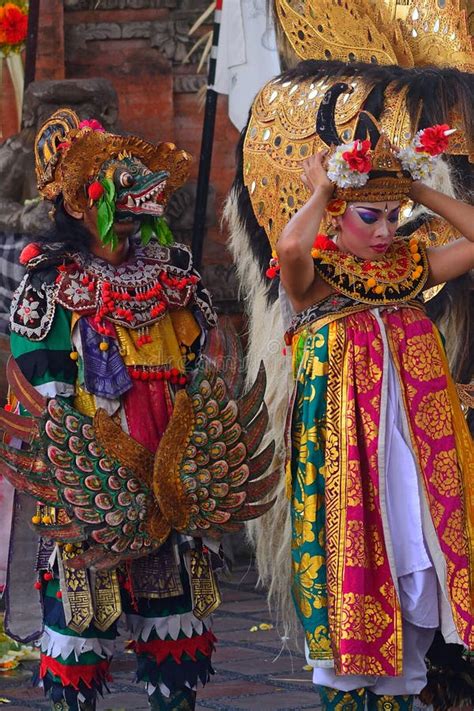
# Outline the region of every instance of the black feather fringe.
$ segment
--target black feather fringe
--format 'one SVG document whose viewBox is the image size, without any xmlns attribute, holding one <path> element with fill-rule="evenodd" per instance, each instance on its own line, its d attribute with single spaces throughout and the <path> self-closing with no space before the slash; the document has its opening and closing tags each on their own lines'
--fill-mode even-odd
<svg viewBox="0 0 474 711">
<path fill-rule="evenodd" d="M 88 687 L 82 682 L 77 690 L 70 686 L 65 687 L 51 679 L 46 675 L 43 679 L 43 685 L 45 693 L 51 700 L 53 704 L 56 704 L 65 701 L 70 711 L 81 711 L 83 707 L 94 708 L 98 693 L 102 697 L 104 692 L 111 693 L 105 682 L 101 682 L 97 681 L 92 683 L 92 687 Z M 84 697 L 84 701 L 80 702 L 78 700 L 79 693 Z"/>
<path fill-rule="evenodd" d="M 466 709 L 472 709 L 474 702 L 474 658 L 465 653 L 464 648 L 460 645 L 445 643 L 440 633 L 437 632 L 433 643 L 427 655 L 428 663 L 428 679 L 427 684 L 418 697 L 422 703 L 433 706 L 433 711 L 445 711 L 457 707 L 462 707 Z"/>
<path fill-rule="evenodd" d="M 215 673 L 211 663 L 211 658 L 198 654 L 195 661 L 183 659 L 178 663 L 171 656 L 158 665 L 153 657 L 140 654 L 137 657 L 137 673 L 136 678 L 137 682 L 145 680 L 158 687 L 161 682 L 169 688 L 172 694 L 188 685 L 192 688 L 196 686 L 199 680 L 203 686 L 210 680 L 210 676 Z"/>
</svg>

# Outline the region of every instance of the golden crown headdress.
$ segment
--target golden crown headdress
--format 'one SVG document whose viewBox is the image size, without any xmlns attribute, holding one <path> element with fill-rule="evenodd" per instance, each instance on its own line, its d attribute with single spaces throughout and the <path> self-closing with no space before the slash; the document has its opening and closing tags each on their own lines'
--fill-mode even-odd
<svg viewBox="0 0 474 711">
<path fill-rule="evenodd" d="M 392 144 L 388 136 L 380 130 L 379 125 L 373 116 L 366 111 L 359 111 L 353 142 L 347 143 L 339 136 L 335 120 L 335 109 L 338 98 L 349 88 L 345 82 L 338 82 L 327 91 L 319 107 L 316 124 L 319 136 L 330 149 L 325 161 L 328 176 L 335 184 L 334 196 L 336 200 L 377 202 L 390 200 L 399 201 L 409 197 L 412 180 L 426 180 L 431 174 L 440 155 L 448 148 L 449 136 L 456 131 L 445 124 L 428 127 L 416 133 L 408 145 L 403 148 Z"/>
<path fill-rule="evenodd" d="M 62 193 L 65 199 L 74 210 L 83 211 L 88 201 L 85 186 L 98 176 L 104 163 L 113 158 L 119 159 L 126 155 L 138 158 L 152 172 L 163 170 L 169 173 L 163 202 L 167 200 L 172 193 L 185 182 L 188 176 L 192 157 L 183 150 L 178 150 L 174 144 L 164 142 L 154 145 L 134 136 L 122 136 L 106 132 L 96 120 L 81 121 L 75 112 L 66 108 L 57 110 L 42 126 L 36 137 L 34 146 L 37 183 L 39 192 L 45 199 L 52 200 Z"/>
<path fill-rule="evenodd" d="M 351 62 L 360 61 L 387 65 L 392 64 L 404 67 L 437 66 L 441 67 L 452 66 L 465 71 L 474 71 L 473 41 L 469 31 L 466 14 L 459 0 L 354 0 L 273 0 L 275 16 L 282 31 L 292 49 L 300 59 L 321 59 Z"/>
<path fill-rule="evenodd" d="M 336 184 L 334 198 L 346 201 L 364 201 L 377 202 L 381 200 L 403 200 L 409 195 L 412 178 L 403 167 L 396 147 L 392 145 L 387 135 L 381 132 L 378 124 L 372 115 L 365 111 L 360 110 L 354 134 L 354 140 L 349 143 L 339 136 L 335 120 L 336 103 L 341 95 L 349 89 L 348 84 L 339 81 L 328 90 L 320 104 L 317 115 L 316 128 L 321 140 L 331 149 L 325 161 L 329 177 Z"/>
</svg>

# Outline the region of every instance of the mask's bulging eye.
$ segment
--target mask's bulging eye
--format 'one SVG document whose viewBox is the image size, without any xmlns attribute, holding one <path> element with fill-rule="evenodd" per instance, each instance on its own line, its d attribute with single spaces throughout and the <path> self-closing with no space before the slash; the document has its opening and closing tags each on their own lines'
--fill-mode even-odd
<svg viewBox="0 0 474 711">
<path fill-rule="evenodd" d="M 120 186 L 126 188 L 131 187 L 135 184 L 135 179 L 130 173 L 126 172 L 122 172 L 120 175 L 119 180 Z"/>
</svg>

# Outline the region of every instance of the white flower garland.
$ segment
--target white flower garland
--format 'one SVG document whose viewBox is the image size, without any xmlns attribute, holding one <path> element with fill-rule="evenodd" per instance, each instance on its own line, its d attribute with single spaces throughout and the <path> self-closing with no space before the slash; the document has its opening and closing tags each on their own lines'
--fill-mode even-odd
<svg viewBox="0 0 474 711">
<path fill-rule="evenodd" d="M 431 175 L 440 159 L 441 153 L 434 155 L 424 148 L 423 140 L 424 129 L 417 132 L 407 147 L 399 150 L 398 155 L 402 168 L 409 173 L 413 180 L 419 180 L 426 181 Z M 338 146 L 328 161 L 327 168 L 327 174 L 330 180 L 340 188 L 361 188 L 369 181 L 369 172 L 362 172 L 351 168 L 349 162 L 343 157 L 345 153 L 360 149 L 362 142 L 358 140 Z M 446 137 L 454 133 L 456 129 L 451 129 L 446 126 L 446 130 L 442 132 Z M 445 129 L 443 125 L 428 129 Z"/>
<path fill-rule="evenodd" d="M 398 155 L 402 165 L 403 169 L 410 173 L 413 180 L 425 180 L 430 177 L 439 159 L 439 156 L 431 156 L 428 152 L 415 150 L 422 145 L 421 138 L 424 130 L 420 130 L 415 135 L 409 145 L 405 148 L 399 150 Z"/>
<path fill-rule="evenodd" d="M 327 174 L 329 179 L 341 188 L 351 187 L 355 188 L 362 187 L 366 184 L 369 178 L 369 174 L 356 171 L 351 169 L 343 154 L 344 153 L 352 150 L 359 141 L 349 143 L 338 146 L 328 162 Z"/>
</svg>

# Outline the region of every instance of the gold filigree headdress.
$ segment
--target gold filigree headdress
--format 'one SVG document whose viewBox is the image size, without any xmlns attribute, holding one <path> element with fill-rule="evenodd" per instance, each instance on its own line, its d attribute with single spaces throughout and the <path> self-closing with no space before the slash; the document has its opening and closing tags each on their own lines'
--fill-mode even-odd
<svg viewBox="0 0 474 711">
<path fill-rule="evenodd" d="M 449 136 L 456 131 L 445 124 L 428 127 L 417 132 L 407 146 L 401 148 L 391 143 L 387 135 L 383 133 L 374 117 L 366 111 L 360 111 L 355 129 L 355 140 L 350 143 L 341 140 L 338 134 L 334 116 L 336 103 L 341 93 L 348 89 L 348 85 L 341 82 L 329 89 L 321 103 L 317 117 L 317 129 L 320 137 L 331 149 L 325 160 L 328 177 L 335 183 L 334 198 L 339 201 L 361 201 L 374 202 L 390 200 L 403 200 L 409 197 L 412 180 L 425 180 L 430 177 L 440 155 L 445 152 L 449 144 Z"/>
<path fill-rule="evenodd" d="M 85 186 L 97 178 L 103 165 L 111 159 L 126 155 L 136 157 L 152 172 L 161 170 L 170 173 L 165 188 L 164 202 L 179 187 L 185 182 L 188 176 L 192 157 L 183 150 L 178 150 L 174 144 L 165 142 L 154 145 L 134 136 L 122 136 L 105 132 L 96 121 L 81 121 L 73 111 L 65 108 L 57 111 L 43 124 L 36 137 L 34 150 L 37 181 L 39 193 L 48 200 L 54 200 L 61 192 L 72 209 L 82 211 L 87 206 L 88 198 Z"/>
<path fill-rule="evenodd" d="M 338 82 L 327 91 L 319 106 L 316 122 L 316 128 L 319 136 L 330 149 L 325 161 L 328 177 L 336 184 L 334 195 L 336 200 L 377 202 L 381 200 L 403 200 L 408 196 L 412 180 L 411 176 L 405 171 L 399 158 L 397 150 L 391 143 L 386 134 L 382 133 L 374 117 L 366 111 L 359 111 L 352 142 L 347 142 L 339 135 L 335 118 L 336 105 L 341 95 L 348 91 L 349 87 L 346 82 Z"/>
<path fill-rule="evenodd" d="M 408 147 L 414 135 L 423 125 L 420 118 L 424 103 L 420 95 L 419 77 L 408 75 L 407 69 L 399 71 L 403 82 L 396 80 L 391 68 L 377 68 L 379 76 L 370 74 L 366 77 L 364 66 L 351 75 L 349 66 L 347 76 L 344 72 L 344 65 L 339 65 L 339 72 L 335 77 L 329 74 L 331 65 L 326 69 L 321 62 L 314 69 L 302 67 L 266 84 L 255 99 L 245 136 L 243 149 L 242 178 L 247 189 L 256 221 L 264 230 L 273 248 L 288 221 L 307 201 L 310 193 L 301 180 L 304 161 L 311 155 L 339 142 L 349 143 L 357 138 L 364 139 L 366 134 L 357 132 L 361 110 L 368 104 L 373 104 L 372 97 L 382 87 L 386 87 L 379 102 L 383 107 L 377 122 L 381 132 L 389 138 L 391 144 L 403 149 Z M 457 130 L 450 140 L 447 154 L 471 156 L 474 160 L 474 147 L 466 121 L 470 116 L 452 110 L 440 112 L 438 120 L 445 122 Z M 326 115 L 333 117 L 337 138 L 321 132 L 322 126 L 317 124 L 317 118 L 321 105 L 331 88 L 341 82 L 348 87 L 337 95 L 334 112 L 327 110 Z M 431 82 L 432 74 L 427 72 L 425 85 L 446 87 L 445 70 L 438 70 L 442 79 Z M 460 92 L 460 84 L 466 80 L 461 76 L 459 82 L 449 90 Z M 432 115 L 435 99 L 434 95 L 428 106 Z"/>
<path fill-rule="evenodd" d="M 386 65 L 394 64 L 404 67 L 436 66 L 441 67 L 451 66 L 468 71 L 474 70 L 473 42 L 469 31 L 465 10 L 461 8 L 460 0 L 369 0 L 274 0 L 274 10 L 279 26 L 295 54 L 301 59 L 322 59 L 349 62 L 361 61 Z"/>
<path fill-rule="evenodd" d="M 328 175 L 335 183 L 334 199 L 338 201 L 353 202 L 401 201 L 408 198 L 412 182 L 412 178 L 405 172 L 396 150 L 391 144 L 387 136 L 383 133 L 378 140 L 372 151 L 370 144 L 370 140 L 356 141 L 348 145 L 343 144 L 332 151 L 327 160 Z M 364 170 L 351 170 L 350 164 L 361 165 Z"/>
</svg>

